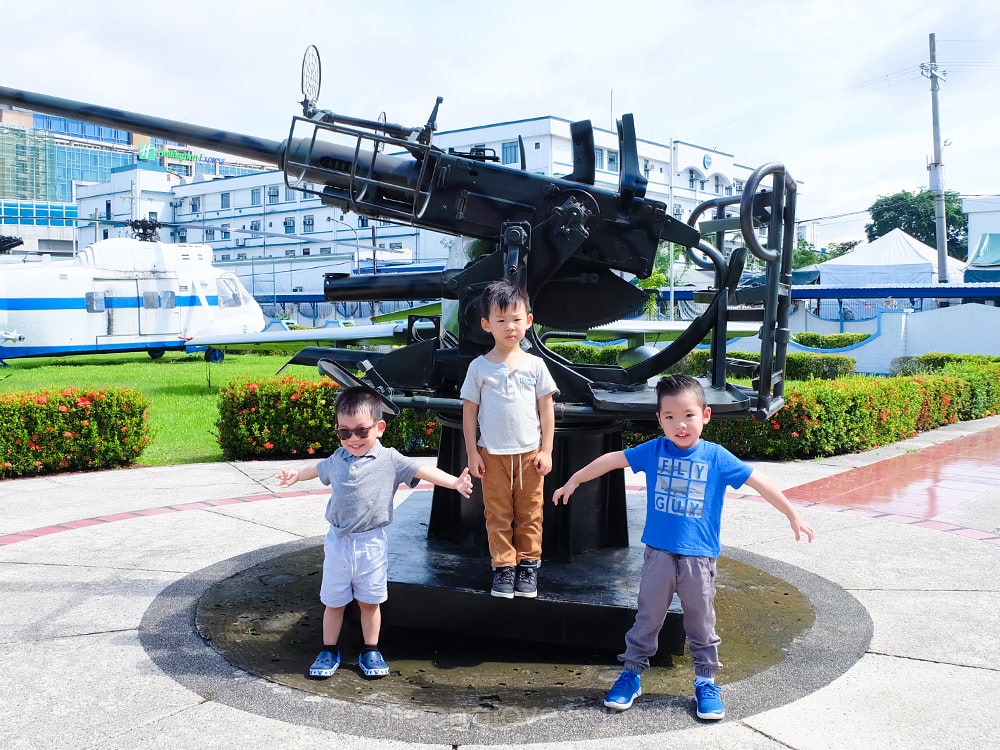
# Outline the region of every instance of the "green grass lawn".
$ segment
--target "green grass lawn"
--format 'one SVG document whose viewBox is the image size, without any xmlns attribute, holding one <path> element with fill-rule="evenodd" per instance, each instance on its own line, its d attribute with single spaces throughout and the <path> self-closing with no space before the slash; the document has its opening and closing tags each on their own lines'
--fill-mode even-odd
<svg viewBox="0 0 1000 750">
<path fill-rule="evenodd" d="M 232 381 L 242 378 L 265 378 L 274 376 L 292 354 L 227 354 L 223 362 L 214 364 L 206 363 L 201 354 L 168 353 L 158 360 L 152 360 L 144 353 L 53 358 L 34 358 L 10 360 L 7 367 L 0 368 L 0 391 L 34 391 L 72 386 L 81 388 L 124 387 L 141 391 L 151 402 L 150 414 L 153 441 L 136 463 L 149 466 L 222 461 L 223 455 L 217 441 L 218 393 Z M 318 379 L 321 375 L 312 368 L 294 365 L 283 374 L 306 380 Z"/>
</svg>

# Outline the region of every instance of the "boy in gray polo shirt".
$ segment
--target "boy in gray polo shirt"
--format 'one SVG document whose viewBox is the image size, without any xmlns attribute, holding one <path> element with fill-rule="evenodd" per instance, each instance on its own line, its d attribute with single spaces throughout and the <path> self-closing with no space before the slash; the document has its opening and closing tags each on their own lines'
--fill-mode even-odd
<svg viewBox="0 0 1000 750">
<path fill-rule="evenodd" d="M 330 526 L 324 541 L 324 563 L 320 597 L 325 607 L 323 622 L 324 646 L 309 670 L 309 676 L 323 678 L 334 675 L 341 661 L 338 643 L 346 607 L 353 599 L 358 601 L 364 645 L 358 665 L 367 678 L 389 675 L 389 669 L 378 648 L 381 619 L 380 603 L 387 600 L 387 544 L 385 528 L 392 520 L 394 494 L 400 483 L 414 487 L 420 479 L 457 491 L 466 497 L 471 496 L 472 484 L 467 467 L 459 478 L 384 446 L 379 441 L 386 427 L 380 398 L 371 390 L 361 386 L 343 389 L 336 400 L 337 434 L 343 445 L 329 457 L 300 470 L 284 469 L 277 476 L 281 488 L 318 477 L 322 483 L 333 488 L 325 513 Z"/>
</svg>

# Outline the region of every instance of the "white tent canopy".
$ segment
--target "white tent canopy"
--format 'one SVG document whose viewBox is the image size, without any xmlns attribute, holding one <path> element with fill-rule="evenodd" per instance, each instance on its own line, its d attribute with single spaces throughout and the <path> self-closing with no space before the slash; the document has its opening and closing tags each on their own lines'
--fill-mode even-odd
<svg viewBox="0 0 1000 750">
<path fill-rule="evenodd" d="M 938 262 L 937 251 L 897 228 L 869 243 L 862 245 L 843 255 L 818 265 L 820 273 L 820 284 L 835 286 L 902 285 L 931 285 L 938 282 Z M 948 257 L 948 282 L 962 283 L 962 262 Z"/>
</svg>

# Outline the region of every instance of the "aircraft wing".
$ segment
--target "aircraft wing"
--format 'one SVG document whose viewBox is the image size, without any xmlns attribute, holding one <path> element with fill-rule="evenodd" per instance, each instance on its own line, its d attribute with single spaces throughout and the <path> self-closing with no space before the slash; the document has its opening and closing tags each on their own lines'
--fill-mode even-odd
<svg viewBox="0 0 1000 750">
<path fill-rule="evenodd" d="M 402 320 L 382 323 L 332 326 L 301 329 L 275 328 L 255 333 L 214 335 L 210 334 L 195 336 L 185 341 L 188 351 L 197 351 L 209 348 L 257 348 L 262 349 L 301 348 L 307 345 L 325 346 L 349 343 L 364 345 L 379 345 L 406 344 L 407 326 Z"/>
<path fill-rule="evenodd" d="M 575 334 L 562 337 L 555 331 L 548 332 L 545 337 L 546 342 L 582 340 L 605 342 L 626 339 L 630 346 L 673 341 L 691 326 L 691 321 L 680 321 L 633 319 L 626 319 L 592 328 L 585 334 Z M 744 337 L 758 335 L 760 328 L 760 323 L 729 321 L 727 325 L 727 332 L 730 337 Z"/>
</svg>

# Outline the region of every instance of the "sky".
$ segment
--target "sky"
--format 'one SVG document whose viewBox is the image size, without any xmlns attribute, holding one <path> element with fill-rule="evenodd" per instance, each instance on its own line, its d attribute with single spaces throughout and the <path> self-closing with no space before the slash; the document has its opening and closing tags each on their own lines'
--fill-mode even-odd
<svg viewBox="0 0 1000 750">
<path fill-rule="evenodd" d="M 799 181 L 798 221 L 818 220 L 818 244 L 863 239 L 868 207 L 879 197 L 928 187 L 928 165 L 933 156 L 931 83 L 920 71 L 929 60 L 929 35 L 935 34 L 938 69 L 947 73 L 938 94 L 945 188 L 966 196 L 1000 196 L 1000 15 L 993 0 L 758 0 L 754 2 L 666 0 L 559 3 L 541 0 L 399 2 L 179 0 L 154 6 L 111 0 L 96 4 L 35 0 L 4 7 L 1 85 L 279 140 L 287 137 L 292 115 L 301 114 L 300 65 L 305 47 L 315 43 L 322 58 L 323 83 L 318 106 L 343 114 L 416 126 L 425 123 L 437 96 L 444 97 L 437 121 L 442 131 L 496 122 L 551 115 L 613 129 L 615 119 L 632 112 L 638 138 L 666 143 L 672 138 L 723 151 L 750 168 L 777 160 Z"/>
</svg>

